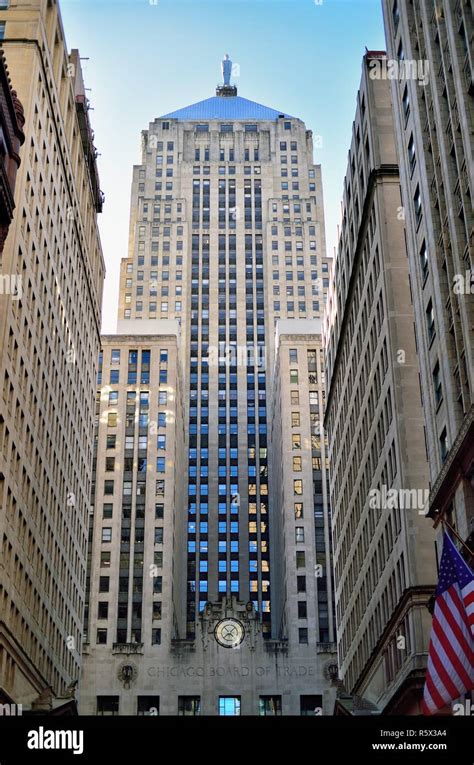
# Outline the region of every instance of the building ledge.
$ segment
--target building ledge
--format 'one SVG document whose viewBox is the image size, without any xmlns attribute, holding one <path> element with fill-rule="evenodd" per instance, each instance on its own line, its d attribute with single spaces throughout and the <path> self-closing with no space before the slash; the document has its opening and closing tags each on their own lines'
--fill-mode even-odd
<svg viewBox="0 0 474 765">
<path fill-rule="evenodd" d="M 334 642 L 330 643 L 326 643 L 318 642 L 316 645 L 316 650 L 318 654 L 324 653 L 333 654 L 337 654 L 337 644 Z"/>
<path fill-rule="evenodd" d="M 143 654 L 144 643 L 113 643 L 112 650 L 112 654 Z"/>
<path fill-rule="evenodd" d="M 428 516 L 435 520 L 434 527 L 438 525 L 454 494 L 460 476 L 472 476 L 474 457 L 474 406 L 471 406 L 450 449 L 445 462 L 432 488 L 430 495 Z"/>
</svg>

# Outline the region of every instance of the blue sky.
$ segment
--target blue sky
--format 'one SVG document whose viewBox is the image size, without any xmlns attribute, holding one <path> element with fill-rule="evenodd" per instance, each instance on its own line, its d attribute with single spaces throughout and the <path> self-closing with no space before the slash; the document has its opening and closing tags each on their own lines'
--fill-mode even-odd
<svg viewBox="0 0 474 765">
<path fill-rule="evenodd" d="M 101 184 L 106 197 L 104 212 L 99 218 L 107 273 L 103 317 L 103 332 L 115 332 L 120 258 L 127 256 L 131 169 L 139 161 L 140 134 L 155 117 L 213 95 L 220 78 L 220 63 L 226 51 L 240 68 L 240 76 L 234 79 L 240 95 L 301 118 L 316 137 L 321 136 L 321 148 L 315 148 L 315 161 L 322 164 L 328 254 L 333 251 L 337 238 L 342 188 L 365 46 L 378 50 L 385 48 L 380 0 L 232 0 L 133 0 L 61 0 L 61 9 L 68 48 L 79 48 L 83 61 L 84 75 L 92 106 L 91 119 L 96 136 Z"/>
</svg>

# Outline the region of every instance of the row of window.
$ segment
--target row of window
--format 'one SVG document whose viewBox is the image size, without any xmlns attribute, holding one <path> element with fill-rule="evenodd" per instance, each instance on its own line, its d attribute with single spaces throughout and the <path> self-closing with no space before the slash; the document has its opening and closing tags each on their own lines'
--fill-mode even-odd
<svg viewBox="0 0 474 765">
<path fill-rule="evenodd" d="M 283 711 L 281 695 L 261 695 L 259 699 L 257 715 L 265 716 L 282 715 Z M 242 701 L 240 696 L 219 696 L 217 703 L 217 711 L 220 716 L 240 716 L 242 712 Z M 177 714 L 181 716 L 197 716 L 201 714 L 201 696 L 178 696 Z M 137 696 L 136 715 L 158 716 L 160 712 L 160 696 L 150 695 L 152 696 Z M 304 716 L 313 716 L 322 715 L 322 695 L 300 695 L 300 714 Z M 119 715 L 120 705 L 120 696 L 97 696 L 97 715 Z"/>
</svg>

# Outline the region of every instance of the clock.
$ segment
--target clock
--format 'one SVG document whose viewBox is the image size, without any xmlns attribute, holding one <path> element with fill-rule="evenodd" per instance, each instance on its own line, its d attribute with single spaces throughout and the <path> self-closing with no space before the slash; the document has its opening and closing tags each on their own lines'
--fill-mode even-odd
<svg viewBox="0 0 474 765">
<path fill-rule="evenodd" d="M 244 638 L 245 632 L 243 624 L 235 618 L 226 618 L 219 621 L 216 626 L 214 631 L 215 639 L 221 646 L 229 648 L 237 648 L 242 642 Z"/>
</svg>

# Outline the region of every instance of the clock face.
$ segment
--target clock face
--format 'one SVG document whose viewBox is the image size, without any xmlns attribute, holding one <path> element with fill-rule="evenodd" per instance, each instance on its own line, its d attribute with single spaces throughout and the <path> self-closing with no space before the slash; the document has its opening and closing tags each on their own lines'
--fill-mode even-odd
<svg viewBox="0 0 474 765">
<path fill-rule="evenodd" d="M 214 630 L 215 638 L 220 645 L 230 648 L 236 648 L 243 641 L 245 632 L 241 622 L 232 618 L 225 618 L 218 622 Z"/>
</svg>

